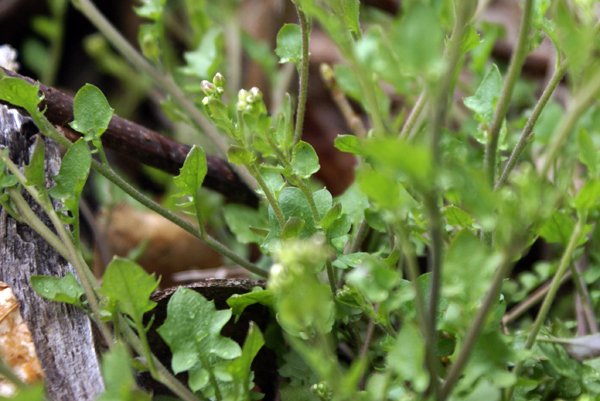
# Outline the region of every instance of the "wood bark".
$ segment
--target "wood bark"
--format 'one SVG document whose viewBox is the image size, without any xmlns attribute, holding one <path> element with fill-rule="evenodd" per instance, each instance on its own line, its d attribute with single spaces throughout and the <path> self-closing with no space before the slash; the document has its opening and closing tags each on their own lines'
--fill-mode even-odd
<svg viewBox="0 0 600 401">
<path fill-rule="evenodd" d="M 46 390 L 50 399 L 64 401 L 78 401 L 95 400 L 104 387 L 94 340 L 94 328 L 89 318 L 83 311 L 72 306 L 47 300 L 41 297 L 31 288 L 29 280 L 32 275 L 46 275 L 62 277 L 69 272 L 74 273 L 73 269 L 47 242 L 28 226 L 15 220 L 2 210 L 0 216 L 0 280 L 5 282 L 11 287 L 17 298 L 21 313 L 32 334 L 36 349 L 45 377 Z M 0 147 L 7 148 L 11 159 L 20 166 L 30 163 L 29 159 L 38 131 L 31 119 L 0 105 Z M 44 137 L 46 149 L 46 186 L 52 186 L 51 176 L 59 173 L 60 159 L 56 142 Z M 41 208 L 25 193 L 23 194 L 38 217 L 50 227 L 51 225 Z"/>
<path fill-rule="evenodd" d="M 190 147 L 173 140 L 151 130 L 115 115 L 112 119 L 107 129 L 102 136 L 103 145 L 124 156 L 172 174 L 178 174 L 189 151 Z M 212 155 L 206 155 L 208 170 L 203 185 L 224 195 L 229 202 L 240 203 L 256 208 L 259 200 L 255 192 L 246 185 L 228 163 Z M 81 135 L 70 129 L 68 125 L 73 119 L 73 98 L 54 88 L 40 84 L 40 93 L 45 96 L 39 107 L 45 110 L 45 115 L 51 123 L 62 128 L 66 136 L 73 141 Z M 1 68 L 7 76 L 19 78 L 33 84 L 36 82 L 32 79 L 6 69 Z"/>
</svg>

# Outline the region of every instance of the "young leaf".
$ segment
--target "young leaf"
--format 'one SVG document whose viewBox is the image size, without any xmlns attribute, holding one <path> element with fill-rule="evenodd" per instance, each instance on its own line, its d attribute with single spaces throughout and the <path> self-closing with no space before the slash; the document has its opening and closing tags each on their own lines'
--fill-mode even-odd
<svg viewBox="0 0 600 401">
<path fill-rule="evenodd" d="M 163 13 L 163 9 L 166 2 L 166 0 L 142 0 L 142 6 L 134 7 L 135 12 L 141 17 L 150 19 L 156 21 L 160 19 Z"/>
<path fill-rule="evenodd" d="M 83 289 L 76 279 L 73 274 L 69 272 L 62 278 L 47 276 L 31 276 L 30 281 L 32 288 L 42 297 L 58 302 L 62 302 L 75 305 L 79 305 L 79 299 L 84 293 Z"/>
<path fill-rule="evenodd" d="M 464 98 L 464 103 L 466 107 L 475 112 L 477 120 L 489 126 L 491 123 L 502 88 L 502 78 L 500 73 L 498 67 L 494 64 L 481 83 L 474 96 Z"/>
<path fill-rule="evenodd" d="M 358 137 L 351 135 L 338 135 L 334 142 L 334 146 L 341 151 L 351 153 L 357 156 L 362 156 L 362 141 Z"/>
<path fill-rule="evenodd" d="M 480 37 L 476 29 L 473 25 L 468 25 L 465 33 L 461 41 L 460 50 L 461 54 L 464 54 L 475 48 L 480 45 L 483 41 Z"/>
<path fill-rule="evenodd" d="M 464 228 L 471 227 L 474 221 L 474 219 L 467 213 L 463 210 L 453 205 L 448 205 L 444 210 L 444 215 L 447 220 L 447 224 Z"/>
<path fill-rule="evenodd" d="M 253 232 L 252 229 L 259 229 L 268 228 L 268 222 L 265 215 L 254 209 L 247 206 L 232 203 L 224 206 L 223 210 L 225 220 L 229 228 L 235 235 L 238 241 L 242 243 L 262 243 L 262 238 Z"/>
<path fill-rule="evenodd" d="M 302 178 L 308 178 L 319 170 L 320 166 L 318 157 L 313 147 L 306 142 L 300 141 L 293 150 L 291 165 L 295 173 Z"/>
<path fill-rule="evenodd" d="M 275 52 L 280 58 L 280 63 L 284 63 L 288 62 L 295 63 L 299 69 L 299 67 L 301 60 L 302 49 L 301 48 L 302 39 L 300 26 L 295 24 L 285 24 L 280 30 L 277 36 L 276 42 L 277 46 Z"/>
<path fill-rule="evenodd" d="M 183 167 L 180 170 L 180 174 L 174 178 L 175 185 L 179 188 L 180 192 L 176 196 L 181 196 L 190 195 L 195 198 L 202 185 L 207 172 L 207 166 L 206 157 L 203 149 L 195 145 L 194 145 L 186 157 Z"/>
<path fill-rule="evenodd" d="M 575 199 L 575 208 L 580 211 L 586 211 L 595 206 L 598 205 L 598 201 L 600 198 L 600 181 L 596 179 L 592 179 L 587 182 L 583 186 Z"/>
<path fill-rule="evenodd" d="M 184 74 L 196 76 L 201 79 L 210 79 L 217 71 L 217 67 L 219 64 L 222 45 L 222 34 L 219 28 L 214 26 L 206 31 L 198 47 L 195 51 L 185 53 L 186 66 L 181 69 Z"/>
<path fill-rule="evenodd" d="M 228 150 L 227 153 L 230 162 L 239 165 L 248 165 L 254 162 L 255 156 L 248 150 L 239 146 L 231 145 Z"/>
<path fill-rule="evenodd" d="M 234 359 L 241 355 L 241 350 L 238 344 L 231 339 L 221 336 L 220 331 L 229 320 L 232 314 L 231 310 L 223 310 L 217 311 L 213 301 L 208 301 L 200 294 L 190 289 L 180 287 L 169 301 L 167 308 L 167 317 L 164 324 L 157 331 L 169 346 L 173 355 L 172 362 L 172 369 L 176 374 L 185 371 L 189 371 L 189 384 L 193 391 L 197 391 L 209 387 L 209 378 L 215 365 L 221 361 Z"/>
<path fill-rule="evenodd" d="M 251 320 L 249 327 L 248 334 L 244 343 L 241 356 L 237 359 L 227 366 L 227 370 L 233 378 L 235 399 L 251 399 L 249 396 L 249 391 L 253 386 L 252 380 L 250 378 L 252 362 L 265 343 L 264 338 L 259 328 Z"/>
<path fill-rule="evenodd" d="M 116 400 L 125 401 L 149 401 L 153 398 L 148 394 L 136 389 L 136 382 L 129 362 L 130 358 L 128 351 L 125 345 L 121 343 L 117 343 L 103 358 L 102 369 L 106 391 L 99 396 L 98 401 L 112 401 Z"/>
<path fill-rule="evenodd" d="M 291 216 L 285 224 L 282 232 L 281 236 L 282 240 L 294 238 L 298 238 L 305 223 L 304 220 L 294 216 Z"/>
<path fill-rule="evenodd" d="M 580 155 L 579 158 L 583 164 L 587 167 L 590 173 L 590 176 L 595 176 L 597 171 L 598 163 L 598 151 L 595 145 L 590 136 L 585 128 L 581 127 L 579 131 L 578 139 L 579 151 Z"/>
<path fill-rule="evenodd" d="M 101 143 L 99 139 L 101 135 L 107 128 L 112 118 L 114 110 L 109 105 L 103 93 L 97 87 L 87 84 L 79 90 L 74 99 L 73 106 L 74 121 L 69 124 L 74 130 L 83 134 L 86 141 L 92 141 L 98 148 Z"/>
<path fill-rule="evenodd" d="M 36 186 L 39 190 L 46 191 L 45 180 L 45 169 L 44 165 L 45 149 L 43 138 L 41 136 L 37 136 L 35 145 L 31 156 L 29 165 L 24 167 L 24 174 L 27 179 L 26 184 Z"/>
<path fill-rule="evenodd" d="M 159 281 L 155 279 L 154 274 L 150 275 L 141 267 L 135 263 L 125 259 L 115 257 L 107 267 L 106 272 L 104 273 L 102 285 L 100 292 L 105 295 L 112 301 L 117 303 L 120 311 L 130 316 L 136 323 L 142 321 L 143 314 L 153 309 L 157 304 L 149 300 L 150 296 L 158 286 Z"/>
<path fill-rule="evenodd" d="M 417 391 L 424 391 L 428 386 L 430 379 L 424 367 L 425 350 L 423 336 L 418 327 L 410 322 L 405 322 L 392 349 L 389 353 L 387 359 L 387 363 L 399 376 L 402 380 L 411 382 L 413 388 Z"/>
<path fill-rule="evenodd" d="M 0 80 L 0 100 L 3 100 L 16 106 L 22 107 L 31 115 L 37 114 L 37 106 L 42 99 L 38 94 L 39 88 L 39 82 L 35 86 L 21 79 L 12 77 L 5 77 Z"/>
<path fill-rule="evenodd" d="M 272 292 L 266 288 L 266 290 L 259 287 L 254 287 L 251 292 L 243 294 L 233 294 L 227 301 L 227 303 L 232 309 L 233 314 L 236 315 L 236 322 L 247 306 L 259 303 L 272 309 L 273 307 L 274 297 Z"/>
</svg>

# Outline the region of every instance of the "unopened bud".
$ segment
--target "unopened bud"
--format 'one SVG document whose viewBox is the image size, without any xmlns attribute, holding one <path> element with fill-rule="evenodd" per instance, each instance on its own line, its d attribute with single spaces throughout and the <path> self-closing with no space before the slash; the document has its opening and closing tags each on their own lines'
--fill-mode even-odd
<svg viewBox="0 0 600 401">
<path fill-rule="evenodd" d="M 224 76 L 220 73 L 216 73 L 214 77 L 213 78 L 213 84 L 216 85 L 217 88 L 223 88 L 225 84 L 225 80 Z"/>
<path fill-rule="evenodd" d="M 216 94 L 217 92 L 217 87 L 212 83 L 204 79 L 201 83 L 201 87 L 206 96 L 210 96 Z"/>
<path fill-rule="evenodd" d="M 238 111 L 245 111 L 247 106 L 247 103 L 244 101 L 241 100 L 237 102 L 236 107 Z"/>
<path fill-rule="evenodd" d="M 202 103 L 205 107 L 208 106 L 209 102 L 208 97 L 206 97 L 202 99 Z"/>
<path fill-rule="evenodd" d="M 327 86 L 329 87 L 333 85 L 335 81 L 335 78 L 334 73 L 330 65 L 323 62 L 320 66 L 320 73 L 322 78 Z"/>
<path fill-rule="evenodd" d="M 238 100 L 241 102 L 246 102 L 249 94 L 249 92 L 244 89 L 241 89 L 238 93 Z"/>
<path fill-rule="evenodd" d="M 249 90 L 251 96 L 252 96 L 254 101 L 258 101 L 262 100 L 262 92 L 256 87 L 254 87 Z"/>
</svg>

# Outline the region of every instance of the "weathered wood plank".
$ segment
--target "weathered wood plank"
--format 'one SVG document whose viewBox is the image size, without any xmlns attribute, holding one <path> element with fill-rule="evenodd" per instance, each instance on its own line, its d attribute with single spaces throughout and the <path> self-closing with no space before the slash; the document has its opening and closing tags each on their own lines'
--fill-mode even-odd
<svg viewBox="0 0 600 401">
<path fill-rule="evenodd" d="M 61 277 L 68 272 L 74 273 L 73 268 L 36 233 L 27 225 L 16 221 L 3 210 L 0 215 L 0 280 L 6 282 L 13 290 L 19 302 L 21 313 L 31 332 L 45 377 L 46 389 L 50 399 L 64 401 L 79 401 L 94 400 L 103 389 L 98 357 L 94 344 L 94 335 L 91 321 L 84 312 L 72 306 L 46 300 L 35 293 L 29 284 L 29 278 L 33 275 L 49 275 Z M 30 119 L 0 105 L 0 147 L 8 147 L 11 159 L 19 165 L 28 164 L 38 130 Z M 52 186 L 50 177 L 58 173 L 60 162 L 57 144 L 45 137 L 46 151 L 46 183 L 48 187 Z M 39 206 L 24 194 L 34 211 L 47 225 L 52 226 Z"/>
</svg>

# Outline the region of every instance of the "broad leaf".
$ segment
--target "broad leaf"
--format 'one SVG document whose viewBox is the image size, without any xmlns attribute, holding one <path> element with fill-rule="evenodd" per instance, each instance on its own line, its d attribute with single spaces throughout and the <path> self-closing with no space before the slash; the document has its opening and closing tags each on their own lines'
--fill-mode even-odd
<svg viewBox="0 0 600 401">
<path fill-rule="evenodd" d="M 76 279 L 73 274 L 69 272 L 62 278 L 47 276 L 31 276 L 30 281 L 33 289 L 42 297 L 58 302 L 62 302 L 75 305 L 79 305 L 80 303 L 79 299 L 84 293 L 83 289 Z"/>
<path fill-rule="evenodd" d="M 109 105 L 103 93 L 97 87 L 87 84 L 80 89 L 74 99 L 73 106 L 74 121 L 68 124 L 75 130 L 83 134 L 86 141 L 91 141 L 98 147 L 101 145 L 99 139 L 101 135 L 107 128 L 112 118 L 114 110 Z"/>
</svg>

